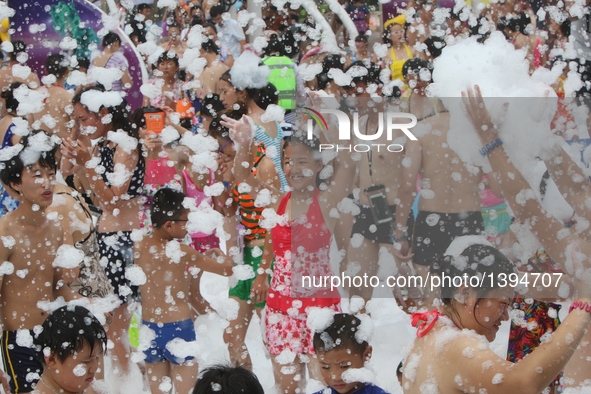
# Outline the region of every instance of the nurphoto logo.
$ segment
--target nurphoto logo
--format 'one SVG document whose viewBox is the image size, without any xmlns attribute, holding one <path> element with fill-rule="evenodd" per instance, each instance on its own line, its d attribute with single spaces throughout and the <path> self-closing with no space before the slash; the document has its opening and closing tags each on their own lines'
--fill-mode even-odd
<svg viewBox="0 0 591 394">
<path fill-rule="evenodd" d="M 411 140 L 416 141 L 417 139 L 409 130 L 417 124 L 417 119 L 415 115 L 409 113 L 395 112 L 378 112 L 378 130 L 373 134 L 365 134 L 360 131 L 359 122 L 359 112 L 352 112 L 353 121 L 352 125 L 349 117 L 345 112 L 335 109 L 320 109 L 319 111 L 304 107 L 309 117 L 307 121 L 307 138 L 312 140 L 313 136 L 314 123 L 318 124 L 321 128 L 328 129 L 328 123 L 322 114 L 331 114 L 335 116 L 338 121 L 338 128 L 339 132 L 338 137 L 338 141 L 351 141 L 352 132 L 357 139 L 363 141 L 375 141 L 381 138 L 385 131 L 387 141 L 393 141 L 392 135 L 394 130 L 400 130 Z M 404 148 L 403 145 L 396 143 L 373 143 L 351 144 L 347 145 L 324 143 L 326 144 L 320 144 L 319 151 L 327 150 L 355 152 L 367 152 L 375 147 L 379 153 L 380 148 L 384 148 L 389 152 L 402 152 Z M 404 120 L 410 120 L 410 122 L 399 123 Z"/>
</svg>

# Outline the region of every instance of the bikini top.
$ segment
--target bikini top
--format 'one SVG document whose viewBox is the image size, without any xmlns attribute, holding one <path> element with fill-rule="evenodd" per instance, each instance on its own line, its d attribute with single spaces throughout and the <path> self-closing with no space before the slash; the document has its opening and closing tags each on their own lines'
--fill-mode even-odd
<svg viewBox="0 0 591 394">
<path fill-rule="evenodd" d="M 426 312 L 416 312 L 411 315 L 411 322 L 412 326 L 417 328 L 416 337 L 420 338 L 426 335 L 433 328 L 439 317 L 444 316 L 444 315 L 440 313 L 438 309 L 434 309 L 434 310 Z"/>
</svg>

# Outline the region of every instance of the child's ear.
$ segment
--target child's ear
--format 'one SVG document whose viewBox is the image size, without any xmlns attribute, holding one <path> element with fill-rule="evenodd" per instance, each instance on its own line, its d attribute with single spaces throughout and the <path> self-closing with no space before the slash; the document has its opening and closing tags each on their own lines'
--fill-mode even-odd
<svg viewBox="0 0 591 394">
<path fill-rule="evenodd" d="M 58 363 L 58 360 L 54 351 L 51 351 L 49 355 L 44 355 L 44 357 L 45 365 L 50 368 L 55 368 Z"/>
<path fill-rule="evenodd" d="M 363 355 L 364 362 L 369 362 L 371 358 L 373 349 L 372 348 L 371 346 L 368 346 Z"/>
</svg>

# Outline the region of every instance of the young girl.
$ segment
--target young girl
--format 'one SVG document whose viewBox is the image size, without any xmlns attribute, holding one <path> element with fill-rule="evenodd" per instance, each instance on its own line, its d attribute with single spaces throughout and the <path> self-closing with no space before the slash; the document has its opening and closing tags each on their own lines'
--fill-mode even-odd
<svg viewBox="0 0 591 394">
<path fill-rule="evenodd" d="M 114 318 L 108 335 L 115 344 L 113 354 L 125 373 L 129 369 L 127 332 L 130 322 L 131 314 L 125 303 L 138 296 L 138 288 L 131 285 L 125 274 L 126 267 L 133 263 L 133 244 L 130 237 L 132 230 L 139 229 L 139 202 L 144 183 L 145 163 L 140 153 L 137 129 L 132 129 L 126 101 L 116 92 L 105 92 L 96 86 L 81 90 L 73 99 L 74 111 L 73 115 L 80 126 L 81 132 L 86 135 L 91 142 L 90 146 L 79 140 L 66 139 L 62 143 L 63 164 L 69 168 L 64 168 L 64 172 L 73 171 L 83 171 L 90 182 L 90 188 L 103 212 L 98 223 L 98 243 L 100 258 L 107 260 L 106 272 L 115 292 L 123 303 L 114 312 Z"/>
<path fill-rule="evenodd" d="M 306 325 L 308 307 L 324 307 L 338 311 L 340 307 L 340 297 L 337 291 L 326 288 L 303 287 L 303 276 L 323 277 L 332 274 L 328 255 L 331 237 L 338 219 L 328 213 L 351 191 L 356 166 L 348 154 L 338 156 L 338 169 L 329 188 L 321 192 L 317 187 L 316 178 L 323 166 L 318 148 L 320 142 L 315 138 L 309 141 L 303 133 L 296 133 L 291 139 L 291 144 L 285 154 L 290 160 L 285 162 L 284 169 L 293 191 L 286 194 L 282 193 L 271 206 L 279 216 L 276 226 L 272 228 L 271 236 L 266 238 L 264 256 L 268 256 L 261 263 L 255 285 L 265 281 L 270 268 L 270 254 L 274 255 L 273 277 L 267 298 L 267 311 L 265 319 L 266 345 L 272 357 L 275 379 L 282 393 L 302 392 L 306 385 L 304 360 L 313 355 L 312 333 Z M 230 128 L 232 138 L 236 145 L 237 153 L 234 163 L 234 172 L 237 179 L 246 181 L 252 187 L 251 194 L 255 199 L 260 191 L 269 187 L 258 182 L 242 164 L 247 159 L 253 135 L 247 119 L 239 121 L 228 119 L 222 123 Z M 277 358 L 286 354 L 296 355 L 289 364 Z M 271 220 L 275 215 L 268 211 L 264 217 Z"/>
</svg>

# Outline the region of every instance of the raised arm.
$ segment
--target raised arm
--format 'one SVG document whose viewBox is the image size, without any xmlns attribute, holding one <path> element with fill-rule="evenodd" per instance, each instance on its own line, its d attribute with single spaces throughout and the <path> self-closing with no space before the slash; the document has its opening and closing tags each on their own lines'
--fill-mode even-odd
<svg viewBox="0 0 591 394">
<path fill-rule="evenodd" d="M 205 271 L 224 276 L 229 276 L 233 273 L 232 269 L 234 265 L 232 258 L 224 254 L 220 249 L 214 248 L 207 251 L 208 256 L 199 252 L 187 245 L 181 245 L 181 249 L 185 254 L 183 260 L 188 266 L 193 266 Z M 217 257 L 223 256 L 223 262 L 218 262 Z M 210 257 L 215 254 L 217 258 Z"/>
<path fill-rule="evenodd" d="M 535 197 L 535 193 L 522 175 L 510 161 L 502 146 L 497 143 L 490 145 L 499 138 L 485 105 L 478 87 L 463 93 L 465 105 L 469 116 L 479 134 L 483 146 L 497 146 L 486 153 L 493 169 L 493 175 L 501 187 L 504 196 L 517 218 L 523 222 L 529 222 L 534 234 L 555 262 L 564 262 L 568 260 L 565 254 L 567 248 L 575 242 L 579 242 L 582 253 L 586 256 L 591 256 L 591 244 L 582 241 L 565 228 L 562 223 L 544 211 Z M 561 266 L 568 272 L 573 270 L 566 269 L 565 264 Z"/>
</svg>

